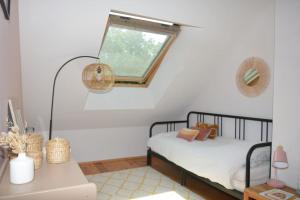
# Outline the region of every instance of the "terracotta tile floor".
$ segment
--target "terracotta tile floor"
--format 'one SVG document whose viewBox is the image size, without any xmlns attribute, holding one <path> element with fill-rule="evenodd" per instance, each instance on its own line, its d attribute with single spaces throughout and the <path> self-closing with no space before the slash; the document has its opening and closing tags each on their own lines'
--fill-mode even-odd
<svg viewBox="0 0 300 200">
<path fill-rule="evenodd" d="M 117 171 L 125 169 L 127 169 L 139 167 L 146 166 L 146 157 L 135 157 L 131 158 L 117 159 L 112 160 L 108 160 L 91 162 L 80 163 L 79 165 L 81 169 L 85 175 L 89 175 L 94 174 L 106 172 Z"/>
</svg>

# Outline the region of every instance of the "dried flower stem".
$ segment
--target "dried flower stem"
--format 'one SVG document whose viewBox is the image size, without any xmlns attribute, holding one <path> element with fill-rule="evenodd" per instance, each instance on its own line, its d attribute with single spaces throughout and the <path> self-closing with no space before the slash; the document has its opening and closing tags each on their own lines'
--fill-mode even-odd
<svg viewBox="0 0 300 200">
<path fill-rule="evenodd" d="M 11 129 L 12 130 L 7 133 L 1 133 L 0 138 L 0 145 L 7 145 L 11 148 L 14 153 L 20 153 L 25 152 L 26 148 L 26 145 L 27 135 L 23 134 L 20 134 L 18 127 L 14 126 L 16 127 L 12 127 Z"/>
</svg>

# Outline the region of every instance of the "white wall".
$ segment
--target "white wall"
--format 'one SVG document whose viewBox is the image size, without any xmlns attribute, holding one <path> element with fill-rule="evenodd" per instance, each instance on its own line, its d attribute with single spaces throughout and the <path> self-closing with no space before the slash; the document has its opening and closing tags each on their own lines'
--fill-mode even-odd
<svg viewBox="0 0 300 200">
<path fill-rule="evenodd" d="M 151 91 L 160 96 L 158 88 L 167 87 L 161 99 L 157 103 L 154 108 L 139 110 L 122 110 L 132 117 L 120 118 L 120 113 L 98 111 L 82 113 L 86 100 L 87 92 L 80 80 L 80 71 L 90 60 L 76 61 L 61 73 L 57 83 L 56 99 L 55 104 L 56 122 L 55 129 L 65 130 L 77 128 L 88 129 L 94 117 L 98 119 L 96 128 L 122 126 L 125 120 L 127 126 L 139 126 L 148 125 L 149 121 L 155 120 L 154 116 L 159 116 L 167 112 L 171 113 L 165 116 L 172 117 L 177 112 L 181 111 L 194 101 L 202 102 L 196 99 L 207 87 L 215 89 L 216 98 L 208 98 L 217 100 L 217 94 L 224 98 L 224 90 L 233 90 L 226 95 L 242 101 L 233 101 L 234 105 L 245 101 L 234 84 L 236 69 L 245 57 L 256 55 L 263 57 L 272 68 L 274 31 L 274 2 L 270 0 L 241 1 L 237 2 L 233 0 L 192 1 L 188 2 L 183 0 L 171 1 L 130 1 L 115 0 L 111 1 L 85 1 L 81 0 L 67 1 L 47 0 L 45 1 L 30 0 L 20 2 L 20 26 L 23 78 L 24 107 L 27 120 L 32 125 L 37 126 L 38 119 L 42 120 L 47 128 L 49 119 L 51 88 L 54 75 L 59 66 L 69 58 L 80 55 L 93 55 L 97 54 L 109 10 L 114 9 L 177 22 L 204 27 L 199 29 L 184 27 L 178 38 L 161 65 L 158 72 L 150 86 Z M 263 103 L 261 108 L 266 109 L 265 113 L 271 117 L 271 107 L 265 106 L 273 92 L 265 92 L 265 98 L 249 107 L 249 102 L 240 106 L 241 110 L 254 110 L 258 104 Z M 172 81 L 165 81 L 169 71 L 177 67 L 181 69 Z M 82 122 L 75 125 L 68 118 Z M 33 73 L 38 73 L 39 75 L 32 78 Z M 88 14 L 78 14 L 86 10 Z M 58 8 L 56 2 L 61 2 Z M 216 87 L 215 82 L 221 83 Z M 107 121 L 107 118 L 115 119 Z"/>
<path fill-rule="evenodd" d="M 110 9 L 118 10 L 171 21 L 203 27 L 198 29 L 183 26 L 182 31 L 163 61 L 148 90 L 151 90 L 155 104 L 150 106 L 146 109 L 136 109 L 84 110 L 88 93 L 81 82 L 79 73 L 89 60 L 76 61 L 61 73 L 57 83 L 54 117 L 54 134 L 58 136 L 61 131 L 69 134 L 69 138 L 76 143 L 75 157 L 80 159 L 89 158 L 98 159 L 123 156 L 146 154 L 145 149 L 138 148 L 133 151 L 126 151 L 127 146 L 146 146 L 146 142 L 143 138 L 147 137 L 148 129 L 141 131 L 140 127 L 149 127 L 152 122 L 160 120 L 182 119 L 182 113 L 192 102 L 201 103 L 201 99 L 197 98 L 207 87 L 216 89 L 216 98 L 224 99 L 224 90 L 231 88 L 229 95 L 235 99 L 233 103 L 237 104 L 243 102 L 234 85 L 230 81 L 234 81 L 237 68 L 244 58 L 255 54 L 264 58 L 272 67 L 274 23 L 274 0 L 254 0 L 250 1 L 220 0 L 192 0 L 188 1 L 182 0 L 151 1 L 141 0 L 107 0 L 103 1 L 67 0 L 28 0 L 20 2 L 20 30 L 22 61 L 22 78 L 24 98 L 24 111 L 27 122 L 43 131 L 48 129 L 51 90 L 53 78 L 60 65 L 70 58 L 80 55 L 93 55 L 97 54 L 105 27 L 107 15 Z M 104 146 L 110 141 L 114 141 L 114 135 L 119 134 L 119 128 L 134 127 L 132 132 L 142 134 L 138 140 L 132 139 L 122 143 L 120 149 L 113 145 L 109 151 L 102 155 L 95 151 L 93 155 L 81 155 L 93 142 L 85 138 L 93 138 L 100 146 Z M 255 108 L 261 103 L 268 106 L 271 88 L 260 101 L 251 102 L 240 107 L 244 113 Z M 220 99 L 216 104 L 222 103 L 222 107 L 210 106 L 219 112 L 234 113 L 240 109 L 228 110 Z M 77 145 L 76 138 L 79 131 L 85 136 L 82 140 L 81 145 Z M 264 114 L 271 115 L 270 107 L 261 106 Z M 129 96 L 123 95 L 118 101 L 128 101 Z M 194 106 L 198 110 L 207 111 L 206 107 Z M 107 128 L 112 133 L 102 138 Z M 125 136 L 131 137 L 130 132 L 125 130 Z M 68 130 L 78 130 L 74 135 Z M 214 86 L 214 79 L 221 83 Z M 170 70 L 174 78 L 170 81 Z M 226 74 L 222 79 L 220 71 Z M 209 101 L 205 100 L 203 106 Z"/>
<path fill-rule="evenodd" d="M 4 18 L 3 13 L 1 8 L 0 13 L 0 131 L 5 130 L 4 121 L 6 120 L 7 112 L 7 101 L 9 98 L 13 99 L 18 107 L 21 108 L 22 104 L 21 71 L 20 55 L 19 40 L 19 30 L 18 7 L 18 1 L 11 1 L 11 14 L 9 22 Z"/>
<path fill-rule="evenodd" d="M 118 158 L 140 156 L 144 156 L 146 152 L 146 142 L 148 138 L 149 127 L 123 127 L 121 128 L 107 128 L 99 129 L 77 130 L 59 131 L 55 132 L 55 137 L 57 136 L 66 138 L 70 141 L 72 150 L 72 154 L 77 161 L 82 162 L 87 161 L 102 160 Z"/>
<path fill-rule="evenodd" d="M 272 118 L 273 100 L 273 91 L 274 47 L 274 17 L 275 5 L 270 3 L 269 5 L 256 10 L 256 14 L 252 15 L 253 21 L 246 23 L 240 27 L 239 34 L 231 43 L 230 46 L 226 46 L 219 55 L 215 53 L 215 59 L 220 61 L 217 66 L 214 66 L 213 70 L 209 71 L 204 74 L 199 74 L 199 79 L 207 78 L 204 86 L 194 89 L 198 94 L 191 105 L 187 107 L 186 111 L 194 110 L 198 111 L 229 114 L 247 116 L 266 118 Z M 260 96 L 254 97 L 247 97 L 242 94 L 237 87 L 236 82 L 236 77 L 240 64 L 247 58 L 253 56 L 260 57 L 264 59 L 268 65 L 271 73 L 271 79 L 268 87 Z"/>
<path fill-rule="evenodd" d="M 274 88 L 274 122 L 273 145 L 274 150 L 279 144 L 283 145 L 287 153 L 289 164 L 289 168 L 286 170 L 279 171 L 279 178 L 285 181 L 287 185 L 296 187 L 297 180 L 300 176 L 300 144 L 299 146 L 300 138 L 300 125 L 299 121 L 300 119 L 299 115 L 300 111 L 300 80 L 299 78 L 300 72 L 300 13 L 300 0 L 276 0 L 276 36 L 275 65 Z"/>
</svg>

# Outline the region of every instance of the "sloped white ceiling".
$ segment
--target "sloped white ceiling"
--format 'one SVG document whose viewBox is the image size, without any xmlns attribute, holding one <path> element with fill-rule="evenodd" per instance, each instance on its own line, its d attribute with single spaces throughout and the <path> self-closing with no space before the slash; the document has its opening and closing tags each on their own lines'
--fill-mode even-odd
<svg viewBox="0 0 300 200">
<path fill-rule="evenodd" d="M 86 105 L 87 100 L 91 97 L 81 82 L 81 69 L 93 60 L 85 59 L 70 63 L 61 74 L 57 82 L 54 117 L 54 129 L 58 130 L 95 128 L 125 126 L 144 126 L 158 120 L 175 119 L 193 102 L 206 87 L 206 83 L 211 81 L 212 77 L 235 48 L 236 38 L 248 40 L 248 33 L 259 21 L 264 20 L 264 12 L 274 6 L 272 0 L 237 1 L 233 0 L 192 0 L 188 1 L 180 0 L 151 1 L 141 0 L 106 0 L 100 1 L 92 0 L 88 1 L 84 0 L 29 0 L 20 2 L 19 8 L 20 14 L 20 30 L 24 111 L 28 124 L 44 130 L 48 129 L 50 111 L 51 89 L 54 76 L 60 65 L 70 58 L 81 55 L 97 55 L 105 27 L 109 10 L 118 10 L 190 25 L 204 27 L 200 29 L 188 27 L 184 27 L 163 61 L 149 88 L 145 89 L 150 96 L 142 96 L 130 97 L 146 104 L 137 109 L 132 106 L 126 108 L 109 104 L 112 107 L 106 109 L 99 107 L 95 108 L 98 98 L 102 106 L 112 98 L 99 95 L 93 97 L 93 106 L 90 107 Z M 119 99 L 112 99 L 115 105 L 119 102 L 130 101 L 129 95 L 135 90 L 117 88 L 111 95 L 121 90 Z M 143 95 L 144 91 L 138 95 Z"/>
</svg>

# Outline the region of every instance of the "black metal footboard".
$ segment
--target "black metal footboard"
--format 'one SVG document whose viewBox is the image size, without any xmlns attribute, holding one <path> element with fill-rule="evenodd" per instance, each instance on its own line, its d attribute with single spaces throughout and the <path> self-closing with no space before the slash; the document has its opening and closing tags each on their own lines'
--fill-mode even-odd
<svg viewBox="0 0 300 200">
<path fill-rule="evenodd" d="M 272 144 L 271 142 L 268 142 L 264 143 L 259 143 L 252 146 L 249 150 L 247 154 L 246 161 L 246 171 L 245 188 L 250 187 L 250 183 L 251 171 L 250 172 L 251 166 L 251 158 L 252 154 L 256 149 L 270 147 L 270 156 L 269 160 L 271 161 Z M 271 165 L 270 163 L 269 174 L 269 178 L 271 175 Z"/>
</svg>

